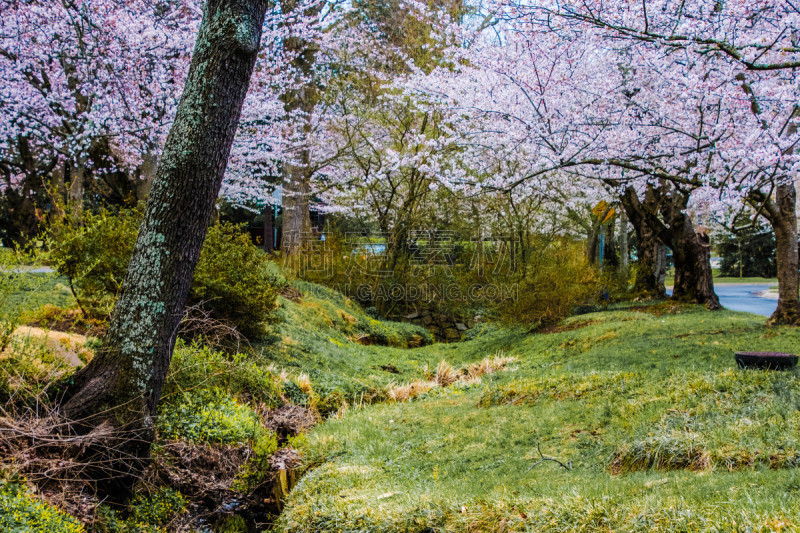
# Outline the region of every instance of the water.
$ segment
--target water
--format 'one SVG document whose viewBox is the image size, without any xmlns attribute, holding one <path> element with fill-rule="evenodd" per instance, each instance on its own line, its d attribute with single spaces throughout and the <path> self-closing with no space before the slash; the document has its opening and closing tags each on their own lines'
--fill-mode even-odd
<svg viewBox="0 0 800 533">
<path fill-rule="evenodd" d="M 769 316 L 773 313 L 777 306 L 777 300 L 758 296 L 758 294 L 774 286 L 774 284 L 725 284 L 715 285 L 715 291 L 719 297 L 721 305 L 730 310 L 748 312 L 763 316 Z M 672 291 L 670 288 L 667 293 L 671 295 Z"/>
</svg>

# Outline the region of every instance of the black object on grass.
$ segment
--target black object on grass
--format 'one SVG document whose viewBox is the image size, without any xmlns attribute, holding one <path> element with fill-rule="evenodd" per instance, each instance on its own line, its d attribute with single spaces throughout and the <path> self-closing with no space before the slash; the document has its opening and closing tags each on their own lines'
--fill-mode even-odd
<svg viewBox="0 0 800 533">
<path fill-rule="evenodd" d="M 797 365 L 798 359 L 797 354 L 777 352 L 735 352 L 735 360 L 740 368 L 753 368 L 779 370 L 787 369 Z"/>
</svg>

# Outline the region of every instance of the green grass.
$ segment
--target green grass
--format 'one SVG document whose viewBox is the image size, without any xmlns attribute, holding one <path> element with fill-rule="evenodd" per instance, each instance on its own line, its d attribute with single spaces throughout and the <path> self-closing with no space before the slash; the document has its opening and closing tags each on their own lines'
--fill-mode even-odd
<svg viewBox="0 0 800 533">
<path fill-rule="evenodd" d="M 69 288 L 67 279 L 48 273 L 26 273 L 20 275 L 22 279 L 14 293 L 10 294 L 4 305 L 0 309 L 0 313 L 18 310 L 27 313 L 40 308 L 46 304 L 50 304 L 60 307 L 67 308 L 75 305 L 75 300 Z"/>
<path fill-rule="evenodd" d="M 800 473 L 800 385 L 795 372 L 744 371 L 734 368 L 732 352 L 737 349 L 795 351 L 800 350 L 800 332 L 790 328 L 765 328 L 763 318 L 737 312 L 708 312 L 701 308 L 664 303 L 646 312 L 629 309 L 573 317 L 564 324 L 586 326 L 557 333 L 524 335 L 518 332 L 497 332 L 444 350 L 441 344 L 412 350 L 400 361 L 445 358 L 454 363 L 477 360 L 499 349 L 519 358 L 515 370 L 484 377 L 481 384 L 440 390 L 411 402 L 370 405 L 319 425 L 310 435 L 306 451 L 309 461 L 320 465 L 309 472 L 291 495 L 277 529 L 296 531 L 790 531 L 800 526 Z M 534 466 L 539 459 L 538 447 L 545 455 L 573 465 L 570 471 L 549 460 Z M 379 361 L 379 353 L 358 361 Z"/>
<path fill-rule="evenodd" d="M 409 324 L 378 320 L 369 316 L 356 304 L 333 290 L 308 283 L 298 283 L 305 294 L 299 304 L 281 297 L 277 314 L 279 321 L 273 327 L 273 336 L 256 347 L 263 358 L 281 368 L 309 375 L 317 392 L 323 396 L 334 391 L 342 392 L 350 403 L 383 399 L 384 388 L 393 383 L 402 383 L 423 377 L 443 359 L 455 366 L 481 359 L 500 348 L 509 347 L 523 337 L 522 333 L 489 327 L 474 333 L 479 338 L 469 343 L 447 344 L 431 344 L 430 334 L 423 328 Z M 385 344 L 362 345 L 356 340 L 367 334 Z M 417 343 L 430 344 L 424 348 L 410 349 L 406 347 Z"/>
<path fill-rule="evenodd" d="M 778 281 L 777 278 L 748 277 L 747 277 L 714 277 L 714 283 L 719 284 L 725 283 L 728 284 L 768 284 L 777 285 Z"/>
<path fill-rule="evenodd" d="M 177 392 L 218 385 L 238 399 L 274 403 L 278 379 L 266 365 L 310 376 L 317 405 L 338 394 L 351 406 L 313 429 L 302 448 L 310 468 L 290 496 L 276 531 L 749 531 L 793 531 L 800 526 L 800 384 L 797 372 L 742 371 L 734 367 L 733 350 L 800 351 L 800 329 L 766 327 L 764 317 L 664 302 L 644 309 L 616 303 L 606 311 L 569 318 L 553 333 L 526 334 L 523 330 L 485 326 L 472 330 L 464 343 L 423 345 L 431 340 L 419 327 L 376 320 L 342 295 L 315 285 L 295 283 L 305 294 L 299 303 L 282 298 L 270 339 L 257 346 L 257 357 L 233 359 L 179 348 L 166 392 L 165 406 Z M 406 403 L 389 403 L 385 388 L 427 377 L 443 359 L 456 368 L 499 353 L 518 358 L 505 372 L 483 376 L 480 382 L 433 389 Z M 40 291 L 43 304 L 64 291 L 54 283 Z M 537 464 L 541 453 L 571 466 L 570 471 L 549 460 Z M 283 394 L 291 396 L 291 380 L 282 383 Z M 208 361 L 213 369 L 197 368 L 197 361 Z M 340 404 L 319 411 L 334 414 Z M 365 337 L 378 344 L 361 345 Z"/>
</svg>

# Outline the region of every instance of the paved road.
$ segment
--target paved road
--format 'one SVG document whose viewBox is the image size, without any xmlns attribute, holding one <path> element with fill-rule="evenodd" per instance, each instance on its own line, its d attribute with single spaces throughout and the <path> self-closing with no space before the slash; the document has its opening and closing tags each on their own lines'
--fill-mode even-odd
<svg viewBox="0 0 800 533">
<path fill-rule="evenodd" d="M 765 316 L 770 316 L 777 306 L 777 300 L 757 296 L 759 293 L 768 289 L 775 284 L 719 284 L 715 286 L 715 290 L 720 300 L 721 305 L 728 309 L 736 311 L 743 311 Z M 671 287 L 667 292 L 671 294 Z"/>
</svg>

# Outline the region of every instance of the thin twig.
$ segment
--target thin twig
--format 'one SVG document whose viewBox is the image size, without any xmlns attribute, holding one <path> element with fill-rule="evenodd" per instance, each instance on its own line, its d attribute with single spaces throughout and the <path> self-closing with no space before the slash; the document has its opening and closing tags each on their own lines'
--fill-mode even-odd
<svg viewBox="0 0 800 533">
<path fill-rule="evenodd" d="M 567 470 L 572 470 L 572 462 L 568 461 L 566 464 L 557 459 L 550 457 L 545 457 L 542 453 L 540 448 L 540 444 L 537 444 L 537 449 L 539 454 L 541 458 L 535 463 L 530 466 L 525 472 L 528 472 L 543 462 L 548 461 L 555 462 L 563 468 Z"/>
</svg>

